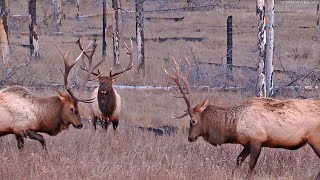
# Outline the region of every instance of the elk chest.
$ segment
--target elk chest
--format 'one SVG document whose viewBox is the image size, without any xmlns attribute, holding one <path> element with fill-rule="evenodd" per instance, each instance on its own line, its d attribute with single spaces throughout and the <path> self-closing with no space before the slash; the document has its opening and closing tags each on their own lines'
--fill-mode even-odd
<svg viewBox="0 0 320 180">
<path fill-rule="evenodd" d="M 107 117 L 113 119 L 114 117 L 118 117 L 120 115 L 121 105 L 121 100 L 120 96 L 114 88 L 113 88 L 110 90 L 99 90 L 99 88 L 96 88 L 92 95 L 96 97 L 96 98 L 92 104 L 92 108 L 94 112 L 97 116 L 103 117 Z"/>
</svg>

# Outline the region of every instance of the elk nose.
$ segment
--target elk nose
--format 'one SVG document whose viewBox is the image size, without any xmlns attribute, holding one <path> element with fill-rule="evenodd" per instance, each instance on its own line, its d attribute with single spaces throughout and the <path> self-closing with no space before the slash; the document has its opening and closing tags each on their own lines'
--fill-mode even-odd
<svg viewBox="0 0 320 180">
<path fill-rule="evenodd" d="M 80 129 L 84 126 L 83 125 L 82 123 L 76 126 L 75 127 L 75 128 Z"/>
<path fill-rule="evenodd" d="M 193 142 L 193 138 L 189 137 L 188 136 L 188 141 L 191 142 Z"/>
</svg>

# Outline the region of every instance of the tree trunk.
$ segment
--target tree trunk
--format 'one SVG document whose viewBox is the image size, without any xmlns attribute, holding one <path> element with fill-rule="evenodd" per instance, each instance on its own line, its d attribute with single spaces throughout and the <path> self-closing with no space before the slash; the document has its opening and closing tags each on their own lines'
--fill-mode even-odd
<svg viewBox="0 0 320 180">
<path fill-rule="evenodd" d="M 120 8 L 119 5 L 118 0 L 111 0 L 113 1 L 112 5 L 113 5 L 114 12 L 113 29 L 113 47 L 114 57 L 114 61 L 113 63 L 115 67 L 119 67 L 120 65 L 120 58 L 119 41 L 119 18 L 118 9 Z"/>
<path fill-rule="evenodd" d="M 107 23 L 107 16 L 106 12 L 107 8 L 107 4 L 106 0 L 103 0 L 103 23 L 102 21 L 103 27 L 103 33 L 102 48 L 102 57 L 105 58 L 106 56 L 106 50 L 107 46 L 106 39 Z"/>
<path fill-rule="evenodd" d="M 2 0 L 0 5 L 1 7 L 1 16 L 2 14 L 0 21 L 0 37 L 2 53 L 3 64 L 5 68 L 9 68 L 10 66 L 10 51 L 9 40 L 9 36 L 8 19 L 10 10 L 9 9 L 9 0 Z"/>
<path fill-rule="evenodd" d="M 136 34 L 138 53 L 138 72 L 140 73 L 141 69 L 143 74 L 144 76 L 145 70 L 145 65 L 144 46 L 144 19 L 143 4 L 143 0 L 136 0 Z"/>
<path fill-rule="evenodd" d="M 266 62 L 265 66 L 266 82 L 266 96 L 273 96 L 274 92 L 273 91 L 273 66 L 274 46 L 274 0 L 267 0 L 268 17 L 267 22 L 267 30 L 266 35 L 267 35 L 266 54 Z"/>
<path fill-rule="evenodd" d="M 79 18 L 80 14 L 80 0 L 77 0 L 77 10 L 76 17 Z"/>
<path fill-rule="evenodd" d="M 319 0 L 317 7 L 317 30 L 319 33 L 320 29 L 320 2 Z"/>
<path fill-rule="evenodd" d="M 227 63 L 228 73 L 227 78 L 231 80 L 233 79 L 233 74 L 232 70 L 233 72 L 232 65 L 233 67 L 232 58 L 232 49 L 233 45 L 231 44 L 233 44 L 232 39 L 232 16 L 228 16 L 227 21 Z"/>
<path fill-rule="evenodd" d="M 62 9 L 61 0 L 53 0 L 54 10 L 53 12 L 55 13 L 53 14 L 56 25 L 56 31 L 58 31 L 59 33 L 61 24 L 62 16 Z"/>
<path fill-rule="evenodd" d="M 40 56 L 39 49 L 39 45 L 37 33 L 36 16 L 36 0 L 30 0 L 28 1 L 29 11 L 29 20 L 30 18 L 29 27 L 29 35 L 30 49 L 30 53 L 31 57 L 35 58 L 39 58 Z"/>
<path fill-rule="evenodd" d="M 265 12 L 265 7 L 264 0 L 257 0 L 256 12 L 259 17 L 258 28 L 258 48 L 259 58 L 258 77 L 258 96 L 261 97 L 266 97 L 266 93 L 265 74 L 264 70 L 265 68 L 265 63 L 266 51 L 265 53 L 266 47 L 266 31 Z"/>
</svg>

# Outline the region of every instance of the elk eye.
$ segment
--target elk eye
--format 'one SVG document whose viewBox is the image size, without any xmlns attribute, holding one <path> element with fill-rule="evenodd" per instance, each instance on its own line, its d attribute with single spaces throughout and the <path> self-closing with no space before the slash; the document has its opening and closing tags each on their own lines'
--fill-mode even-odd
<svg viewBox="0 0 320 180">
<path fill-rule="evenodd" d="M 195 120 L 193 119 L 191 119 L 191 124 L 195 125 L 193 124 L 195 124 Z"/>
<path fill-rule="evenodd" d="M 74 112 L 74 108 L 72 107 L 71 107 L 68 109 L 72 112 Z"/>
</svg>

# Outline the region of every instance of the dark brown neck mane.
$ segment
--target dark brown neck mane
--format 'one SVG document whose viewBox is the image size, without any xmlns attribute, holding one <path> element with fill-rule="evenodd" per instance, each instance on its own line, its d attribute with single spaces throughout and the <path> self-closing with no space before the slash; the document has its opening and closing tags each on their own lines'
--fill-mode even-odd
<svg viewBox="0 0 320 180">
<path fill-rule="evenodd" d="M 237 108 L 239 107 L 231 108 L 224 108 L 212 106 L 208 106 L 204 113 L 203 114 L 203 120 L 207 123 L 206 127 L 213 127 L 215 130 L 215 141 L 227 143 L 235 143 L 236 141 L 236 134 L 237 120 L 236 115 L 238 110 L 241 110 Z M 210 132 L 210 129 L 205 131 Z"/>
<path fill-rule="evenodd" d="M 114 91 L 113 88 L 112 88 L 105 90 L 101 90 L 99 87 L 98 93 L 98 97 L 97 95 L 99 108 L 103 115 L 107 117 L 111 117 L 116 108 L 116 96 Z"/>
<path fill-rule="evenodd" d="M 39 111 L 41 108 L 41 113 L 37 114 L 40 124 L 41 125 L 38 131 L 38 132 L 42 132 L 46 133 L 50 135 L 56 135 L 68 126 L 64 124 L 62 117 L 62 109 L 63 105 L 61 101 L 58 96 L 54 96 L 42 100 L 41 107 L 39 107 Z"/>
</svg>

